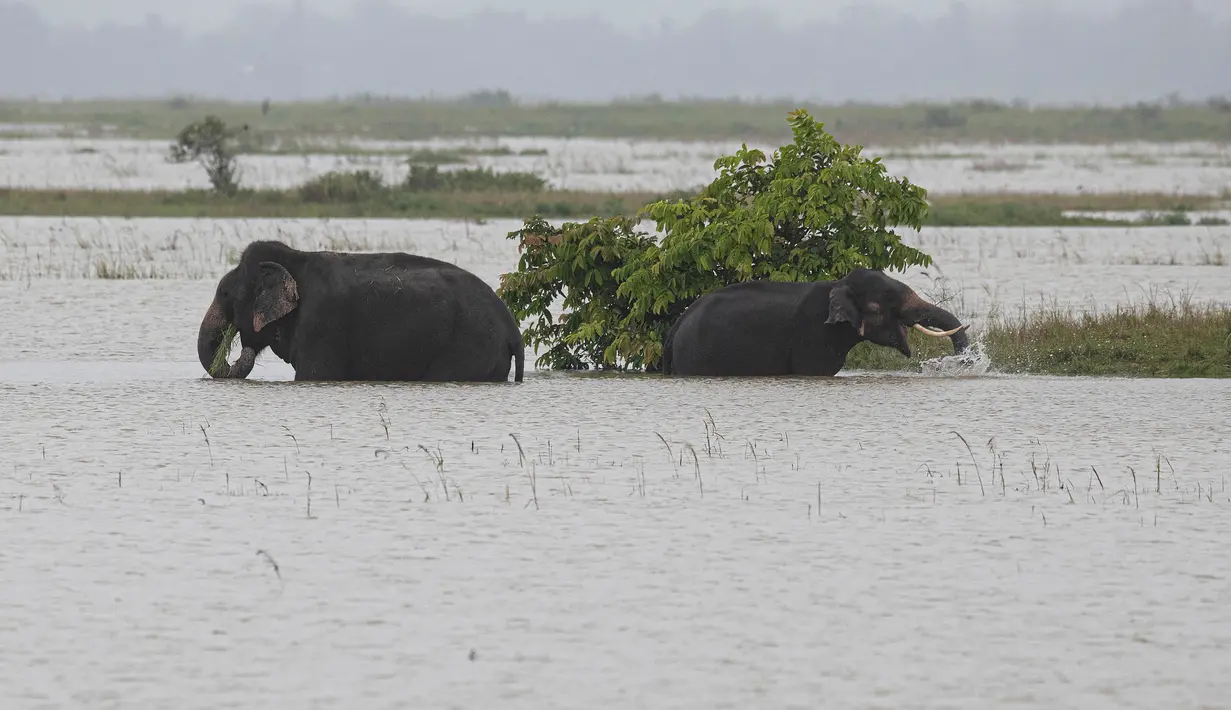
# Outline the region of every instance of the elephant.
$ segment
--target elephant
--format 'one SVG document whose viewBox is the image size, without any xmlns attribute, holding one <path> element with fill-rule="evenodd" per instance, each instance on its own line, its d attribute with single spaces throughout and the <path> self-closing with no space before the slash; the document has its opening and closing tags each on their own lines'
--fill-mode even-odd
<svg viewBox="0 0 1231 710">
<path fill-rule="evenodd" d="M 198 330 L 198 356 L 205 370 L 217 378 L 247 378 L 259 353 L 267 347 L 295 369 L 295 380 L 375 381 L 507 381 L 511 357 L 515 362 L 514 381 L 523 381 L 524 345 L 517 321 L 493 289 L 473 273 L 447 262 L 407 253 L 353 253 L 298 250 L 278 241 L 254 241 L 245 248 L 236 266 L 222 277 Z M 210 370 L 227 325 L 235 326 L 243 347 L 237 361 L 219 373 Z"/>
<path fill-rule="evenodd" d="M 833 376 L 844 366 L 848 352 L 863 339 L 896 349 L 908 358 L 912 354 L 907 340 L 908 326 L 934 337 L 950 337 L 956 354 L 968 349 L 967 326 L 946 310 L 925 301 L 908 286 L 876 269 L 858 268 L 838 280 L 791 282 L 755 280 L 728 285 L 700 296 L 672 324 L 663 343 L 662 368 L 663 375 L 700 376 L 764 376 L 787 375 Z"/>
</svg>

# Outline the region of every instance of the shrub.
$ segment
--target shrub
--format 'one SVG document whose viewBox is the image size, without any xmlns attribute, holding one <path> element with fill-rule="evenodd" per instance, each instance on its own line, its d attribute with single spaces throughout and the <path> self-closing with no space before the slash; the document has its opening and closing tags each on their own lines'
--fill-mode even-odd
<svg viewBox="0 0 1231 710">
<path fill-rule="evenodd" d="M 544 179 L 532 173 L 520 172 L 496 173 L 489 168 L 471 168 L 449 171 L 441 171 L 437 165 L 411 164 L 404 186 L 408 191 L 416 192 L 431 191 L 457 191 L 468 192 L 491 191 L 505 191 L 538 192 L 543 190 L 547 184 Z"/>
<path fill-rule="evenodd" d="M 606 219 L 594 218 L 584 223 L 566 223 L 558 229 L 537 217 L 526 220 L 523 229 L 509 235 L 519 237 L 522 253 L 517 272 L 502 275 L 499 293 L 518 320 L 533 318 L 534 322 L 523 328 L 523 338 L 528 346 L 545 345 L 549 348 L 538 359 L 554 369 L 587 369 L 597 363 L 610 364 L 614 337 L 632 309 L 631 301 L 619 292 L 620 281 L 615 272 L 654 245 L 654 237 L 636 231 L 637 219 L 621 216 Z M 552 317 L 551 308 L 555 300 L 561 297 L 565 311 L 558 320 Z"/>
<path fill-rule="evenodd" d="M 340 202 L 362 202 L 382 195 L 386 189 L 382 177 L 379 173 L 365 169 L 356 171 L 332 171 L 308 181 L 299 188 L 300 196 L 304 201 L 317 203 Z"/>
<path fill-rule="evenodd" d="M 903 244 L 889 226 L 905 224 L 918 230 L 927 214 L 926 191 L 904 179 L 889 178 L 879 158 L 861 158 L 861 146 L 842 146 L 802 109 L 787 115 L 795 141 L 776 150 L 770 163 L 760 150 L 743 149 L 715 161 L 718 177 L 698 195 L 675 201 L 662 200 L 645 208 L 663 234 L 661 242 L 635 229 L 639 220 L 623 217 L 553 226 L 535 217 L 507 236 L 518 241 L 521 254 L 517 271 L 503 275 L 499 292 L 517 318 L 532 321 L 522 334 L 529 346 L 547 346 L 538 362 L 554 369 L 657 369 L 666 332 L 676 317 L 699 296 L 730 283 L 754 279 L 793 281 L 839 278 L 857 267 L 892 268 L 931 264 L 930 256 Z M 556 297 L 563 297 L 563 315 L 554 320 L 550 311 Z"/>
</svg>

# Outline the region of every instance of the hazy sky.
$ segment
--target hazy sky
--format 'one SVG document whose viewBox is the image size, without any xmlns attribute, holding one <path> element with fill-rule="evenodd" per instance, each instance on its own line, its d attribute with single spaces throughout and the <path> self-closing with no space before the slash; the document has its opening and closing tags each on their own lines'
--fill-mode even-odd
<svg viewBox="0 0 1231 710">
<path fill-rule="evenodd" d="M 1231 0 L 966 0 L 964 13 L 948 0 L 861 0 L 856 10 L 841 0 L 510 0 L 497 9 L 525 12 L 523 17 L 473 15 L 496 0 L 382 0 L 338 0 L 302 0 L 303 14 L 295 12 L 292 0 L 27 0 L 0 0 L 0 66 L 21 66 L 23 71 L 0 72 L 0 96 L 198 96 L 281 100 L 369 94 L 401 96 L 455 96 L 497 87 L 523 98 L 597 101 L 632 95 L 791 98 L 833 101 L 892 101 L 981 97 L 1004 101 L 1132 103 L 1175 94 L 1191 99 L 1227 95 L 1231 88 Z M 704 17 L 713 10 L 751 11 L 756 3 L 772 15 Z M 153 10 L 176 31 L 142 24 Z M 123 29 L 97 29 L 100 22 L 118 23 Z"/>
<path fill-rule="evenodd" d="M 786 21 L 835 16 L 843 7 L 855 4 L 852 0 L 667 0 L 457 0 L 383 0 L 390 4 L 436 16 L 457 16 L 488 8 L 506 11 L 523 11 L 531 17 L 597 15 L 623 28 L 655 26 L 664 20 L 685 24 L 710 10 L 763 7 Z M 158 13 L 165 21 L 190 29 L 213 29 L 229 21 L 239 8 L 249 5 L 291 6 L 294 0 L 35 0 L 32 4 L 53 24 L 78 24 L 90 26 L 109 21 L 124 24 L 140 23 L 149 14 Z M 968 8 L 1002 9 L 1024 3 L 1103 11 L 1131 4 L 1131 0 L 964 0 Z M 875 4 L 923 15 L 943 13 L 955 0 L 874 0 Z M 344 13 L 362 0 L 299 0 L 307 7 L 334 14 Z M 1223 16 L 1231 15 L 1231 3 L 1226 0 L 1191 0 L 1194 7 Z"/>
</svg>

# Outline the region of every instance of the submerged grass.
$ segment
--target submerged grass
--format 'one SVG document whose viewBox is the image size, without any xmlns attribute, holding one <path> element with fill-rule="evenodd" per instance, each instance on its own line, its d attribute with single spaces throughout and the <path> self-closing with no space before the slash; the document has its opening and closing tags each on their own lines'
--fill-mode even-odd
<svg viewBox="0 0 1231 710">
<path fill-rule="evenodd" d="M 590 217 L 637 213 L 643 206 L 662 198 L 675 199 L 688 193 L 605 192 L 524 188 L 511 180 L 480 190 L 402 190 L 364 179 L 363 171 L 324 175 L 299 188 L 287 190 L 244 190 L 229 199 L 208 190 L 119 191 L 0 188 L 0 214 L 34 216 L 273 218 L 525 218 L 537 214 L 547 218 L 586 219 Z M 1121 193 L 1076 195 L 1021 193 L 943 194 L 931 196 L 927 226 L 1142 226 L 1190 223 L 1185 211 L 1218 208 L 1231 202 L 1231 195 L 1174 195 L 1162 193 Z M 1138 221 L 1065 215 L 1069 211 L 1111 212 L 1132 211 L 1148 213 Z"/>
<path fill-rule="evenodd" d="M 931 196 L 927 225 L 938 226 L 1095 226 L 1126 225 L 1150 226 L 1170 224 L 1184 225 L 1193 223 L 1185 213 L 1190 211 L 1216 209 L 1231 205 L 1231 190 L 1219 195 L 1193 195 L 1135 192 L 1096 194 L 1018 193 L 939 194 Z M 1068 212 L 1147 212 L 1142 218 L 1135 220 L 1112 220 L 1096 217 L 1067 215 Z M 1210 225 L 1218 224 L 1218 220 L 1205 220 Z"/>
<path fill-rule="evenodd" d="M 1011 318 L 993 314 L 978 338 L 994 370 L 1002 373 L 1180 378 L 1231 378 L 1231 307 L 1218 304 L 1194 304 L 1185 299 L 1162 303 L 1154 301 L 1138 305 L 1120 306 L 1098 313 L 1055 307 L 1024 311 Z M 851 351 L 846 369 L 894 371 L 919 367 L 923 361 L 952 354 L 950 341 L 925 336 L 912 331 L 909 338 L 913 355 L 909 361 L 894 350 L 864 342 Z"/>
<path fill-rule="evenodd" d="M 627 137 L 688 140 L 782 140 L 791 134 L 781 117 L 795 108 L 807 108 L 842 143 L 905 145 L 931 141 L 1031 142 L 1035 143 L 1136 141 L 1231 140 L 1231 109 L 1221 102 L 1176 104 L 1155 103 L 1121 107 L 1030 107 L 985 100 L 939 103 L 825 105 L 807 101 L 665 100 L 654 97 L 598 103 L 520 103 L 514 100 L 495 105 L 463 100 L 393 99 L 363 96 L 326 101 L 274 102 L 263 112 L 261 102 L 226 102 L 178 97 L 170 100 L 0 101 L 0 124 L 61 124 L 71 129 L 82 128 L 95 135 L 172 139 L 186 124 L 212 113 L 231 125 L 248 124 L 254 132 L 273 133 L 283 137 L 324 136 L 394 140 L 479 136 Z"/>
<path fill-rule="evenodd" d="M 1099 313 L 1083 313 L 1078 315 L 1058 309 L 1041 310 L 1010 320 L 1002 320 L 988 332 L 990 354 L 1000 371 L 1084 375 L 1110 375 L 1154 377 L 1231 377 L 1231 307 L 1180 303 L 1163 305 L 1152 303 L 1143 307 L 1120 307 Z"/>
</svg>

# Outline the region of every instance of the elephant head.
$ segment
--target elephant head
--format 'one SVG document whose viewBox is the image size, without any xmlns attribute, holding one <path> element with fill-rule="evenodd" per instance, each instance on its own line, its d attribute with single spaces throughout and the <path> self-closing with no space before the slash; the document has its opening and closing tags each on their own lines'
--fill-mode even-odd
<svg viewBox="0 0 1231 710">
<path fill-rule="evenodd" d="M 283 251 L 288 258 L 294 253 L 289 248 L 277 243 L 257 243 L 246 249 L 237 266 L 222 277 L 216 289 L 215 296 L 200 325 L 198 339 L 198 353 L 201 364 L 215 378 L 245 378 L 252 370 L 257 354 L 266 347 L 274 345 L 276 353 L 279 335 L 292 319 L 299 302 L 298 283 L 284 264 L 284 255 L 270 252 Z M 223 333 L 228 325 L 234 326 L 243 345 L 240 357 L 224 372 L 212 372 L 211 367 L 216 352 L 223 339 Z"/>
<path fill-rule="evenodd" d="M 907 337 L 909 327 L 933 337 L 950 337 L 956 355 L 968 349 L 967 325 L 963 325 L 952 313 L 925 301 L 910 287 L 886 275 L 882 271 L 860 268 L 835 282 L 830 292 L 827 324 L 848 323 L 856 330 L 861 338 L 883 346 L 894 348 L 908 358 L 912 355 Z"/>
</svg>

